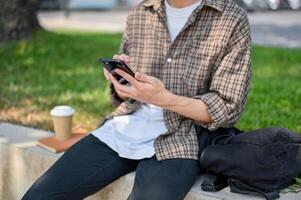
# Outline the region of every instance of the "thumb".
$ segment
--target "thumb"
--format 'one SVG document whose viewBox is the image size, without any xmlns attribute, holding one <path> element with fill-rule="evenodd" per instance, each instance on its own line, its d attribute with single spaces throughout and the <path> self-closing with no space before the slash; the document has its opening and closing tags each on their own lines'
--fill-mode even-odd
<svg viewBox="0 0 301 200">
<path fill-rule="evenodd" d="M 151 77 L 150 77 L 145 74 L 138 72 L 135 73 L 135 78 L 139 81 L 146 82 L 147 83 L 151 83 L 152 79 L 151 81 Z"/>
</svg>

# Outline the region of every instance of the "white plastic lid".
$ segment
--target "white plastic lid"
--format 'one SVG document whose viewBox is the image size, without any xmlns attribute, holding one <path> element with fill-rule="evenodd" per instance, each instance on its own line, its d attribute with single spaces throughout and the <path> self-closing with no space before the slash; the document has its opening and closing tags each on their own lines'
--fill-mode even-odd
<svg viewBox="0 0 301 200">
<path fill-rule="evenodd" d="M 72 107 L 64 105 L 60 105 L 62 106 L 57 106 L 52 109 L 50 113 L 53 116 L 61 117 L 70 116 L 74 114 L 75 112 L 75 111 Z"/>
</svg>

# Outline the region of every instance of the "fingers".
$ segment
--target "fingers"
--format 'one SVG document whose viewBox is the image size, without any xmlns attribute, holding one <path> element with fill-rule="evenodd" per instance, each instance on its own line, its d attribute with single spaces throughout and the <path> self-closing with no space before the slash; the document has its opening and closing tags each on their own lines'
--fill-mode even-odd
<svg viewBox="0 0 301 200">
<path fill-rule="evenodd" d="M 139 81 L 147 83 L 152 83 L 153 82 L 153 78 L 152 77 L 147 75 L 140 72 L 136 72 L 135 74 L 135 78 Z"/>
<path fill-rule="evenodd" d="M 104 75 L 107 80 L 110 81 L 110 74 L 107 69 L 103 68 Z"/>
<path fill-rule="evenodd" d="M 114 54 L 113 59 L 118 59 L 124 61 L 125 63 L 129 63 L 130 61 L 130 57 L 125 54 L 120 54 L 122 55 L 115 55 Z"/>
<path fill-rule="evenodd" d="M 126 54 L 121 54 L 120 57 L 120 59 L 127 63 L 130 61 L 129 55 L 128 57 Z"/>
<path fill-rule="evenodd" d="M 128 94 L 121 91 L 115 88 L 115 90 L 119 97 L 120 97 L 125 100 L 126 99 L 131 96 L 128 95 Z"/>
<path fill-rule="evenodd" d="M 124 96 L 131 97 L 133 92 L 133 90 L 132 92 L 133 88 L 132 86 L 128 86 L 120 84 L 113 75 L 110 74 L 110 77 L 111 81 L 113 84 L 116 90 L 118 90 L 118 93 Z"/>
<path fill-rule="evenodd" d="M 133 77 L 127 73 L 122 70 L 121 70 L 117 68 L 118 69 L 114 70 L 115 72 L 121 76 L 126 80 L 132 85 L 136 87 L 139 87 L 139 84 L 137 80 Z"/>
</svg>

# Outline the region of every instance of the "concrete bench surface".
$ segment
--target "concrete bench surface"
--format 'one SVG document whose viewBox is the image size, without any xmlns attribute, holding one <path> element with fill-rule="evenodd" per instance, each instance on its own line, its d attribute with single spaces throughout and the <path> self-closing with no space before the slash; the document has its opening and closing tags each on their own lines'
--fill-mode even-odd
<svg viewBox="0 0 301 200">
<path fill-rule="evenodd" d="M 54 133 L 36 129 L 30 128 L 22 126 L 5 123 L 0 123 L 0 199 L 11 200 L 19 200 L 33 182 L 55 162 L 63 153 L 58 154 L 52 153 L 37 146 L 35 142 L 37 138 L 46 137 L 51 135 Z M 126 199 L 132 188 L 135 174 L 134 171 L 120 178 L 97 193 L 86 199 L 91 200 L 122 200 Z M 259 200 L 264 198 L 256 196 L 250 196 L 231 193 L 228 188 L 216 193 L 206 192 L 202 191 L 200 186 L 203 177 L 199 177 L 184 200 Z M 280 200 L 294 200 L 301 199 L 301 193 L 290 193 L 286 194 L 281 194 Z"/>
</svg>

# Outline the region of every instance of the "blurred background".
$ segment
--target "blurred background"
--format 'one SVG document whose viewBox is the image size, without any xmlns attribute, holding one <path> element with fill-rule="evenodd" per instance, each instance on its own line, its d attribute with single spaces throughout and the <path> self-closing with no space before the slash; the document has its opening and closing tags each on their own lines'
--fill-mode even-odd
<svg viewBox="0 0 301 200">
<path fill-rule="evenodd" d="M 40 8 L 45 9 L 62 9 L 66 8 L 71 9 L 113 9 L 117 7 L 132 7 L 138 4 L 142 0 L 84 0 L 86 1 L 80 0 L 41 0 L 40 4 Z M 242 7 L 249 11 L 266 10 L 292 9 L 296 10 L 301 8 L 301 0 L 236 0 Z"/>
<path fill-rule="evenodd" d="M 74 126 L 83 127 L 89 130 L 95 128 L 103 117 L 114 109 L 110 102 L 108 94 L 108 84 L 103 75 L 101 66 L 98 62 L 98 57 L 111 57 L 117 53 L 128 12 L 141 1 L 139 0 L 0 0 L 0 121 L 15 123 L 49 130 L 53 130 L 51 118 L 49 112 L 54 106 L 65 104 L 74 107 L 76 111 Z M 249 130 L 272 126 L 279 126 L 288 128 L 301 133 L 301 0 L 237 0 L 238 4 L 247 10 L 251 27 L 253 44 L 252 63 L 252 87 L 245 111 L 237 126 L 244 130 Z"/>
<path fill-rule="evenodd" d="M 42 26 L 49 30 L 66 29 L 74 30 L 91 31 L 116 32 L 122 32 L 124 29 L 126 18 L 129 10 L 142 1 L 140 0 L 56 0 L 40 0 L 39 5 L 40 11 L 38 16 Z M 252 26 L 252 35 L 254 43 L 262 44 L 270 46 L 301 47 L 300 35 L 301 33 L 300 27 L 301 23 L 301 0 L 235 0 L 240 6 L 249 12 L 250 21 Z"/>
</svg>

